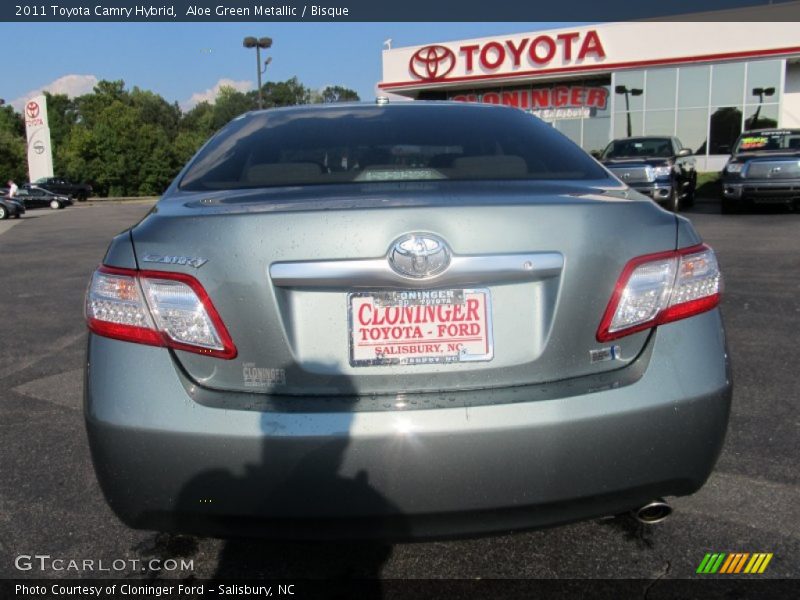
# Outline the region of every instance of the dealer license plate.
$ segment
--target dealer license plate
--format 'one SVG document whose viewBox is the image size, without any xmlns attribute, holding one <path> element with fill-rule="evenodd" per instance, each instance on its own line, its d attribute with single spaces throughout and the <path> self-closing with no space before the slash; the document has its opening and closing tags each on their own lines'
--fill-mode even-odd
<svg viewBox="0 0 800 600">
<path fill-rule="evenodd" d="M 450 290 L 423 290 L 360 292 L 348 294 L 349 313 L 350 363 L 354 366 L 371 366 L 375 365 L 449 363 L 473 361 L 490 361 L 493 357 L 490 292 L 486 289 L 454 289 Z"/>
</svg>

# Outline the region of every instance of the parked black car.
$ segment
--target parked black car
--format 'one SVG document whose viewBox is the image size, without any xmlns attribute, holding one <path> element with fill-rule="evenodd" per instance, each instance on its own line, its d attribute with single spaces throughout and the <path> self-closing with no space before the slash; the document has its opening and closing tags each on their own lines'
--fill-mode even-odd
<svg viewBox="0 0 800 600">
<path fill-rule="evenodd" d="M 18 218 L 25 213 L 25 208 L 23 204 L 14 199 L 4 196 L 0 198 L 0 221 L 11 217 Z"/>
<path fill-rule="evenodd" d="M 722 172 L 722 188 L 721 209 L 723 213 L 737 212 L 750 205 L 757 204 L 785 204 L 800 208 L 800 129 L 765 129 L 744 132 L 736 142 L 732 156 Z"/>
<path fill-rule="evenodd" d="M 601 162 L 622 181 L 637 191 L 649 196 L 673 212 L 677 212 L 682 207 L 693 205 L 696 187 L 697 175 L 692 150 L 684 147 L 677 138 L 664 136 L 619 138 L 610 142 L 600 157 Z"/>
<path fill-rule="evenodd" d="M 34 185 L 24 184 L 18 190 L 15 199 L 24 205 L 26 209 L 42 208 L 47 207 L 54 209 L 60 209 L 73 204 L 72 198 L 67 195 L 57 194 Z"/>
<path fill-rule="evenodd" d="M 57 194 L 71 196 L 79 201 L 85 201 L 91 194 L 93 190 L 91 186 L 85 183 L 73 183 L 66 179 L 57 177 L 44 177 L 37 180 L 31 184 L 47 190 Z"/>
</svg>

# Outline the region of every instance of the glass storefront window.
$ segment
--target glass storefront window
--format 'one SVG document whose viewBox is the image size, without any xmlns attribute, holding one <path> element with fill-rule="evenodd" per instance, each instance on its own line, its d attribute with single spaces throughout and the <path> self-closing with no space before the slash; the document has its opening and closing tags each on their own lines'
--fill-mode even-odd
<svg viewBox="0 0 800 600">
<path fill-rule="evenodd" d="M 627 126 L 627 115 L 624 113 L 615 115 L 614 132 L 614 139 L 628 137 Z M 643 134 L 643 112 L 630 112 L 631 132 L 631 136 L 638 136 Z"/>
<path fill-rule="evenodd" d="M 768 128 L 773 128 L 777 127 L 778 123 L 779 106 L 776 104 L 765 104 L 763 105 L 747 105 L 745 108 L 744 130 L 748 130 Z"/>
<path fill-rule="evenodd" d="M 708 108 L 695 108 L 693 109 L 682 109 L 678 110 L 676 135 L 684 146 L 689 148 L 696 154 L 706 154 L 707 140 Z"/>
<path fill-rule="evenodd" d="M 583 125 L 583 148 L 587 151 L 602 151 L 610 141 L 610 118 L 592 118 L 584 120 Z"/>
<path fill-rule="evenodd" d="M 556 129 L 567 136 L 574 142 L 579 145 L 581 144 L 581 119 L 566 119 L 564 120 L 555 121 L 554 125 Z"/>
<path fill-rule="evenodd" d="M 766 103 L 776 103 L 779 101 L 782 61 L 771 60 L 769 61 L 761 61 L 749 62 L 747 66 L 747 82 L 745 92 L 746 103 L 758 104 L 760 100 Z"/>
<path fill-rule="evenodd" d="M 742 130 L 742 110 L 741 106 L 731 106 L 712 109 L 709 129 L 710 133 L 709 150 L 709 154 L 729 154 L 735 141 Z"/>
<path fill-rule="evenodd" d="M 645 100 L 645 106 L 647 110 L 675 108 L 675 104 L 677 73 L 677 69 L 676 68 L 664 69 L 648 70 L 646 79 Z"/>
<path fill-rule="evenodd" d="M 671 136 L 674 134 L 675 122 L 675 110 L 651 110 L 645 112 L 644 127 L 645 135 L 664 135 Z"/>
<path fill-rule="evenodd" d="M 744 63 L 732 63 L 726 64 L 713 65 L 712 72 L 711 106 L 741 105 L 743 96 L 744 74 L 745 67 Z"/>
<path fill-rule="evenodd" d="M 622 71 L 614 74 L 613 83 L 613 91 L 615 95 L 615 113 L 624 113 L 626 110 L 626 95 L 623 89 L 627 91 L 629 106 L 631 111 L 642 110 L 644 106 L 644 95 L 641 93 L 644 89 L 644 71 Z M 620 92 L 615 91 L 620 88 Z"/>
<path fill-rule="evenodd" d="M 698 67 L 681 67 L 678 71 L 678 108 L 707 107 L 709 98 L 710 70 L 710 66 L 700 66 Z"/>
</svg>

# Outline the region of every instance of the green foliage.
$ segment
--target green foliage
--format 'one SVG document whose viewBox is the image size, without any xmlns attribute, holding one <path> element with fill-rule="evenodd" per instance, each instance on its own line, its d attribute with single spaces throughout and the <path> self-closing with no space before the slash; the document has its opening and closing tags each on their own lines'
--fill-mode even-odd
<svg viewBox="0 0 800 600">
<path fill-rule="evenodd" d="M 12 179 L 18 183 L 27 180 L 26 147 L 26 143 L 24 135 L 24 124 L 21 116 L 17 114 L 11 106 L 1 106 L 0 111 L 0 187 L 5 186 L 6 181 Z"/>
<path fill-rule="evenodd" d="M 321 91 L 319 95 L 319 102 L 325 103 L 348 102 L 356 102 L 360 101 L 360 98 L 354 90 L 336 85 L 338 86 L 328 86 Z"/>
<path fill-rule="evenodd" d="M 258 91 L 241 92 L 231 87 L 222 87 L 213 104 L 203 101 L 184 113 L 177 104 L 171 104 L 159 95 L 136 87 L 128 90 L 122 80 L 98 82 L 92 93 L 71 99 L 64 95 L 46 93 L 56 174 L 80 182 L 90 182 L 99 196 L 161 195 L 183 166 L 211 135 L 239 115 L 258 108 Z M 27 180 L 26 147 L 23 118 L 12 107 L 0 107 L 0 179 L 14 178 L 18 183 Z M 267 108 L 321 102 L 358 100 L 358 95 L 351 89 L 331 85 L 321 92 L 313 92 L 294 77 L 282 82 L 268 82 L 262 87 L 263 105 Z"/>
</svg>

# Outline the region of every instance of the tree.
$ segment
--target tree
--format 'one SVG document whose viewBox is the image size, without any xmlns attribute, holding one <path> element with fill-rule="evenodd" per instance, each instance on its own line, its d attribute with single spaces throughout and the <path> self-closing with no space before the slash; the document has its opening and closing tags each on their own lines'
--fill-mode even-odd
<svg viewBox="0 0 800 600">
<path fill-rule="evenodd" d="M 319 94 L 317 102 L 327 103 L 346 102 L 356 102 L 360 101 L 360 97 L 354 90 L 344 87 L 336 85 L 337 86 L 326 86 Z"/>
<path fill-rule="evenodd" d="M 202 102 L 186 112 L 157 94 L 140 88 L 126 89 L 124 81 L 99 81 L 91 93 L 74 98 L 46 92 L 56 174 L 91 183 L 98 195 L 149 195 L 162 193 L 192 155 L 217 131 L 239 115 L 257 109 L 257 91 L 241 92 L 231 87 L 222 87 L 214 102 Z M 0 178 L 26 179 L 27 164 L 24 120 L 11 106 L 0 107 Z M 339 86 L 329 86 L 321 92 L 313 92 L 299 81 L 296 76 L 281 82 L 267 82 L 262 89 L 265 107 L 278 107 L 309 103 L 359 100 L 354 90 Z"/>
<path fill-rule="evenodd" d="M 21 116 L 10 106 L 1 106 L 0 111 L 0 186 L 4 186 L 6 181 L 10 178 L 18 182 L 27 181 L 27 170 L 26 141 L 24 131 L 24 123 Z"/>
<path fill-rule="evenodd" d="M 264 104 L 265 108 L 309 104 L 311 101 L 311 90 L 303 85 L 295 76 L 283 82 L 268 82 L 262 87 L 264 100 Z M 257 99 L 257 92 L 252 92 L 253 96 Z"/>
</svg>

